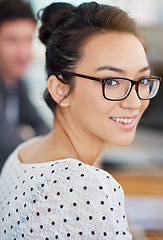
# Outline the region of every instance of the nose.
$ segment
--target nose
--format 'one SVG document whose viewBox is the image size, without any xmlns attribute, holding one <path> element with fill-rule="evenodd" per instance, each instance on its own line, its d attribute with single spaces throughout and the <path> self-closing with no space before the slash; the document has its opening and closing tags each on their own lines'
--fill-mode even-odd
<svg viewBox="0 0 163 240">
<path fill-rule="evenodd" d="M 140 108 L 142 103 L 140 102 L 143 100 L 139 99 L 139 98 L 137 94 L 137 92 L 135 86 L 134 86 L 131 91 L 128 97 L 121 101 L 121 103 L 120 103 L 122 108 L 138 109 Z"/>
</svg>

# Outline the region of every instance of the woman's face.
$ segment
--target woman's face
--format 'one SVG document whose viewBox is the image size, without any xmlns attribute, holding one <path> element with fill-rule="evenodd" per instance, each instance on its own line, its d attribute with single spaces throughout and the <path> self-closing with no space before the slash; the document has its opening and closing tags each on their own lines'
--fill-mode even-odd
<svg viewBox="0 0 163 240">
<path fill-rule="evenodd" d="M 75 77 L 75 86 L 71 96 L 70 104 L 69 108 L 71 116 L 73 120 L 74 127 L 75 127 L 92 138 L 97 139 L 106 143 L 111 143 L 117 145 L 126 145 L 132 142 L 134 138 L 137 125 L 142 115 L 149 104 L 149 100 L 140 100 L 138 97 L 134 86 L 130 94 L 126 99 L 119 101 L 112 101 L 104 99 L 102 92 L 102 84 L 99 82 L 78 77 Z M 150 75 L 147 59 L 142 45 L 138 39 L 132 34 L 111 32 L 111 33 L 100 34 L 90 38 L 84 46 L 84 54 L 81 61 L 77 64 L 76 73 L 92 76 L 99 78 L 118 77 L 128 78 L 136 81 L 141 77 Z"/>
</svg>

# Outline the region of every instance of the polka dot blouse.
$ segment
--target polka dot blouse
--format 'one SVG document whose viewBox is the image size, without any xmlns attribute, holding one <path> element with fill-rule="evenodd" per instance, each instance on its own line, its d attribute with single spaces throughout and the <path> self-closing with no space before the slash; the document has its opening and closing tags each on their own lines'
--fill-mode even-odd
<svg viewBox="0 0 163 240">
<path fill-rule="evenodd" d="M 129 232 L 124 207 L 124 195 L 121 187 L 112 176 L 105 171 L 83 163 L 75 159 L 67 159 L 43 163 L 33 164 L 25 164 L 21 163 L 18 157 L 18 152 L 22 146 L 21 144 L 12 154 L 7 161 L 2 171 L 0 178 L 0 239 L 7 240 L 17 240 L 21 239 L 32 240 L 56 240 L 54 239 L 65 240 L 69 239 L 76 240 L 101 240 L 105 239 L 110 240 L 131 240 L 132 236 Z"/>
</svg>

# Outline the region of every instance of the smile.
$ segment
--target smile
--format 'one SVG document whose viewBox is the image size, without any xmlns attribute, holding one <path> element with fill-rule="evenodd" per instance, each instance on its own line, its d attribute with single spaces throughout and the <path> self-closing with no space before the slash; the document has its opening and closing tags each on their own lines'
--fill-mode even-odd
<svg viewBox="0 0 163 240">
<path fill-rule="evenodd" d="M 131 130 L 135 127 L 136 123 L 135 118 L 137 117 L 135 116 L 133 117 L 110 117 L 111 120 L 119 127 L 126 130 Z"/>
<path fill-rule="evenodd" d="M 133 118 L 111 118 L 112 120 L 117 122 L 118 124 L 120 122 L 125 124 L 129 124 L 135 119 Z"/>
</svg>

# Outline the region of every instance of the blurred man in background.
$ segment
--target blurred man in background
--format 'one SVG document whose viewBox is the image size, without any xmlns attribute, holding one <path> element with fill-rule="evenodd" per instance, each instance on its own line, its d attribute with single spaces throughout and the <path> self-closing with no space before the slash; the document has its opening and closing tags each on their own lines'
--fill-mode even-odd
<svg viewBox="0 0 163 240">
<path fill-rule="evenodd" d="M 48 129 L 40 118 L 35 109 L 29 100 L 27 95 L 27 91 L 22 81 L 25 69 L 31 58 L 32 46 L 32 40 L 36 25 L 36 20 L 31 9 L 29 4 L 18 0 L 4 0 L 0 2 L 0 169 L 8 156 L 18 144 L 35 135 L 41 135 L 47 133 Z"/>
</svg>

